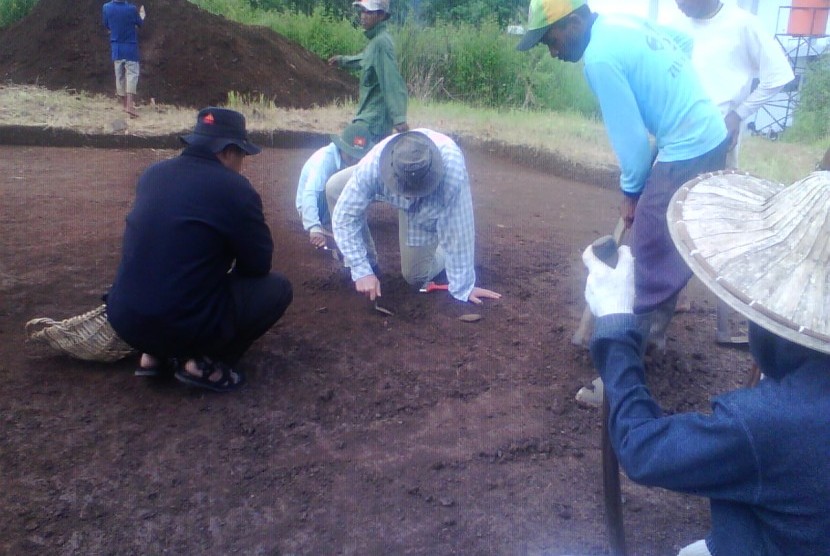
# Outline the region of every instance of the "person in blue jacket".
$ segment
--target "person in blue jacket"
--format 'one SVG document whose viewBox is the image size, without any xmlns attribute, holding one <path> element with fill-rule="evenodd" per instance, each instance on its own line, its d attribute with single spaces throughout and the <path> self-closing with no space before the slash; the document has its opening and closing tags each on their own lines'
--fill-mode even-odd
<svg viewBox="0 0 830 556">
<path fill-rule="evenodd" d="M 304 165 L 301 171 L 295 201 L 295 206 L 301 219 L 304 230 L 308 232 L 311 245 L 316 248 L 323 248 L 327 243 L 324 227 L 331 228 L 331 209 L 328 205 L 326 197 L 326 184 L 334 174 L 357 163 L 368 152 L 370 144 L 370 133 L 367 126 L 359 122 L 350 123 L 340 135 L 331 134 L 332 142 L 314 152 Z"/>
<path fill-rule="evenodd" d="M 665 216 L 669 198 L 680 185 L 699 174 L 724 168 L 729 143 L 723 117 L 704 90 L 691 63 L 691 40 L 643 19 L 625 15 L 601 15 L 592 12 L 584 0 L 530 0 L 528 30 L 516 48 L 524 51 L 540 43 L 548 48 L 551 56 L 567 62 L 584 61 L 584 74 L 599 102 L 604 123 L 621 169 L 620 184 L 622 191 L 621 215 L 630 229 L 629 236 L 636 260 L 636 286 L 635 313 L 646 316 L 641 322 L 650 326 L 653 343 L 664 349 L 666 330 L 673 314 L 678 294 L 691 277 L 691 272 L 672 245 L 668 233 Z"/>
<path fill-rule="evenodd" d="M 593 360 L 602 377 L 610 409 L 608 425 L 612 444 L 628 477 L 639 483 L 710 498 L 711 529 L 707 537 L 684 548 L 679 556 L 811 556 L 830 553 L 830 320 L 826 317 L 830 308 L 830 251 L 827 247 L 827 231 L 830 221 L 830 172 L 818 171 L 788 187 L 738 173 L 717 173 L 692 180 L 673 199 L 668 221 L 675 244 L 698 278 L 726 303 L 749 319 L 749 349 L 764 378 L 754 387 L 741 388 L 713 398 L 710 413 L 664 414 L 647 389 L 641 352 L 645 340 L 634 313 L 636 263 L 628 247 L 620 247 L 618 265 L 612 269 L 595 256 L 590 246 L 582 255 L 589 272 L 584 295 L 597 321 L 590 347 Z"/>
<path fill-rule="evenodd" d="M 116 85 L 116 92 L 129 116 L 134 118 L 138 117 L 134 101 L 140 72 L 138 37 L 137 29 L 142 26 L 145 16 L 145 11 L 143 5 L 139 8 L 125 0 L 112 0 L 103 5 L 102 10 L 103 25 L 109 30 L 111 50 L 111 56 L 114 66 Z"/>
<path fill-rule="evenodd" d="M 283 276 L 271 271 L 274 244 L 264 217 L 261 196 L 241 173 L 245 156 L 259 153 L 261 149 L 247 139 L 244 115 L 231 110 L 211 107 L 200 110 L 193 133 L 180 138 L 187 145 L 180 156 L 151 165 L 139 178 L 134 204 L 126 219 L 121 261 L 106 300 L 108 320 L 120 338 L 143 353 L 137 375 L 173 374 L 183 383 L 220 392 L 234 390 L 244 383 L 244 375 L 234 367 L 253 342 L 275 325 L 292 301 L 291 283 Z"/>
</svg>

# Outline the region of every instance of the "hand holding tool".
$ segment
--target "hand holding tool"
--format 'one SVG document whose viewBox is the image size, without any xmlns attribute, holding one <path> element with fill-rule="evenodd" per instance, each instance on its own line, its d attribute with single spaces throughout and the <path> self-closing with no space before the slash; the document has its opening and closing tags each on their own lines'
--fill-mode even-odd
<svg viewBox="0 0 830 556">
<path fill-rule="evenodd" d="M 592 243 L 592 248 L 596 256 L 605 262 L 610 266 L 616 266 L 617 247 L 620 245 L 625 231 L 625 223 L 622 217 L 618 221 L 615 230 L 611 236 L 604 236 Z M 590 309 L 586 304 L 580 322 L 572 338 L 571 343 L 575 345 L 585 345 L 589 339 L 592 327 L 593 317 Z"/>
<path fill-rule="evenodd" d="M 621 246 L 617 251 L 616 267 L 611 266 L 596 255 L 596 250 L 591 246 L 583 252 L 583 262 L 589 271 L 585 288 L 585 298 L 594 318 L 599 318 L 607 315 L 625 313 L 632 314 L 635 300 L 635 261 L 628 246 Z M 608 262 L 614 263 L 613 259 Z"/>
<path fill-rule="evenodd" d="M 622 509 L 622 500 L 619 473 L 619 462 L 611 442 L 609 428 L 610 406 L 606 391 L 603 387 L 601 420 L 602 418 L 601 442 L 603 489 L 606 528 L 611 556 L 627 556 Z M 625 219 L 620 218 L 612 236 L 604 236 L 593 242 L 590 248 L 596 257 L 612 268 L 616 268 L 618 261 L 618 250 L 625 228 Z M 590 307 L 586 306 L 580 325 L 572 341 L 580 345 L 588 339 L 592 325 L 592 315 Z M 632 262 L 629 252 L 625 252 L 625 263 L 630 266 Z M 634 272 L 631 268 L 626 272 Z"/>
</svg>

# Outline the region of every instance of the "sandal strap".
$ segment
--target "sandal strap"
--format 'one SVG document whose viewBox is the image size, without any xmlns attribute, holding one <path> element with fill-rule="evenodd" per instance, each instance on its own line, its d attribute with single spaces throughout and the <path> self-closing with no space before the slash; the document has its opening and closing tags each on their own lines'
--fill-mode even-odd
<svg viewBox="0 0 830 556">
<path fill-rule="evenodd" d="M 176 372 L 176 378 L 180 381 L 186 384 L 219 392 L 230 391 L 236 389 L 244 383 L 244 375 L 240 372 L 233 369 L 228 365 L 220 361 L 214 361 L 207 357 L 194 358 L 198 374 L 188 371 L 184 365 Z M 211 376 L 217 372 L 222 374 L 215 380 L 211 380 Z"/>
</svg>

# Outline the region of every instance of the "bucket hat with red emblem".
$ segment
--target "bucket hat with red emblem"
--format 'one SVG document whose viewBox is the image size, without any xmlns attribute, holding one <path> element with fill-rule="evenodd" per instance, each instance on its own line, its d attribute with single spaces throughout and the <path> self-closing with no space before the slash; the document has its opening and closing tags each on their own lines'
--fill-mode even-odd
<svg viewBox="0 0 830 556">
<path fill-rule="evenodd" d="M 244 116 L 240 113 L 232 110 L 214 107 L 208 107 L 199 111 L 193 133 L 179 137 L 187 145 L 204 147 L 215 153 L 222 151 L 225 147 L 231 144 L 235 145 L 249 155 L 255 155 L 262 151 L 260 147 L 248 141 Z"/>
</svg>

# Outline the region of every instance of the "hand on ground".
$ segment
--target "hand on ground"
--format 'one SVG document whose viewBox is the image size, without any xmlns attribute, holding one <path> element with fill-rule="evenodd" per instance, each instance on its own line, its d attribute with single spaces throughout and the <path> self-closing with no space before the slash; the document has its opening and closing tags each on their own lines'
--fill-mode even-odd
<svg viewBox="0 0 830 556">
<path fill-rule="evenodd" d="M 325 235 L 319 232 L 309 232 L 309 240 L 312 245 L 316 248 L 323 248 L 326 244 L 326 239 Z"/>
<path fill-rule="evenodd" d="M 477 304 L 482 304 L 484 299 L 499 299 L 502 297 L 499 293 L 486 289 L 478 287 L 474 287 L 468 298 L 468 301 Z"/>
<path fill-rule="evenodd" d="M 371 301 L 375 301 L 377 297 L 381 297 L 381 289 L 380 282 L 374 274 L 362 277 L 355 281 L 355 287 L 358 292 L 368 296 Z"/>
</svg>

